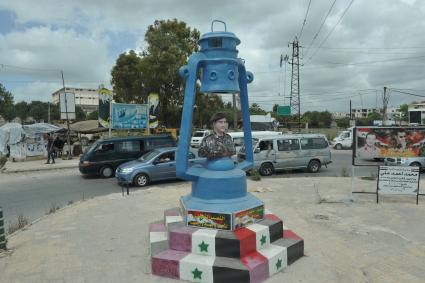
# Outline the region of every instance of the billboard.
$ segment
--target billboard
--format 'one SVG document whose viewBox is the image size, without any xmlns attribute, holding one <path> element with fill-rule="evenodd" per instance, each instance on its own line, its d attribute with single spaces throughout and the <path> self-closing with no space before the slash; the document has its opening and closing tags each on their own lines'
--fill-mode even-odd
<svg viewBox="0 0 425 283">
<path fill-rule="evenodd" d="M 356 127 L 354 130 L 354 150 L 353 155 L 354 161 L 354 165 L 361 165 L 366 163 L 371 160 L 380 159 L 387 157 L 425 157 L 425 127 Z"/>
<path fill-rule="evenodd" d="M 112 103 L 112 129 L 143 129 L 147 128 L 148 124 L 148 104 L 128 104 Z"/>
<path fill-rule="evenodd" d="M 112 100 L 112 95 L 111 91 L 105 88 L 102 88 L 98 90 L 99 98 L 99 117 L 98 119 L 100 127 L 109 128 L 110 107 L 110 104 Z"/>
<path fill-rule="evenodd" d="M 60 93 L 60 105 L 61 119 L 68 119 L 73 120 L 76 118 L 75 109 L 75 93 L 67 92 L 65 92 Z M 68 112 L 68 116 L 67 114 L 66 112 Z"/>
<path fill-rule="evenodd" d="M 159 95 L 155 93 L 150 93 L 148 97 L 149 111 L 149 124 L 150 128 L 157 128 L 159 124 L 158 122 L 159 114 Z"/>
</svg>

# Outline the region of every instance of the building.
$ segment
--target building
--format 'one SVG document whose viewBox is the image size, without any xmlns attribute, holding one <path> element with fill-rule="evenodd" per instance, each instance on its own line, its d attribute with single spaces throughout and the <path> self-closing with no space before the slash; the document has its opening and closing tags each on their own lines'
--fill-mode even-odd
<svg viewBox="0 0 425 283">
<path fill-rule="evenodd" d="M 425 102 L 420 102 L 422 103 L 417 103 L 409 105 L 408 108 L 408 112 L 409 124 L 415 124 L 422 125 L 425 118 Z"/>
<path fill-rule="evenodd" d="M 99 105 L 98 104 L 99 97 L 98 94 L 98 90 L 96 89 L 78 88 L 66 87 L 65 91 L 67 92 L 74 93 L 75 95 L 75 102 L 76 106 L 79 106 L 88 114 L 94 111 L 98 110 Z M 53 103 L 55 104 L 59 104 L 60 100 L 60 93 L 64 92 L 63 91 L 63 87 L 52 94 Z"/>
<path fill-rule="evenodd" d="M 337 119 L 349 118 L 350 114 L 349 116 L 349 113 L 341 112 L 333 112 L 332 115 L 332 117 L 334 120 Z"/>
<path fill-rule="evenodd" d="M 352 114 L 354 118 L 367 118 L 370 113 L 377 113 L 382 114 L 382 113 L 381 109 L 377 108 L 353 108 L 352 110 Z"/>
</svg>

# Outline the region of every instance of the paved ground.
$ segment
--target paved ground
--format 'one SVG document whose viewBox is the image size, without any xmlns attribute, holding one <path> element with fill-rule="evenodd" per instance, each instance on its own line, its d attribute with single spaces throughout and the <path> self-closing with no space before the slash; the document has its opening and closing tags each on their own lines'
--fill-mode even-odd
<svg viewBox="0 0 425 283">
<path fill-rule="evenodd" d="M 418 207 L 413 197 L 382 197 L 382 202 L 378 206 L 373 195 L 351 195 L 350 178 L 290 178 L 280 179 L 268 178 L 258 182 L 248 181 L 248 187 L 252 192 L 258 188 L 271 188 L 272 192 L 254 193 L 264 200 L 267 208 L 283 218 L 286 225 L 305 239 L 305 256 L 284 271 L 266 282 L 423 282 L 425 271 L 425 222 L 425 198 L 421 197 Z M 1 282 L 177 282 L 150 275 L 147 239 L 147 226 L 149 222 L 161 219 L 163 210 L 177 205 L 178 197 L 190 191 L 188 182 L 168 185 L 154 186 L 147 190 L 136 192 L 124 197 L 116 193 L 74 204 L 41 219 L 24 230 L 9 237 L 8 245 L 11 251 L 0 255 Z M 376 185 L 374 181 L 357 180 L 356 185 L 358 190 L 374 191 Z M 425 189 L 421 186 L 422 194 Z"/>
</svg>

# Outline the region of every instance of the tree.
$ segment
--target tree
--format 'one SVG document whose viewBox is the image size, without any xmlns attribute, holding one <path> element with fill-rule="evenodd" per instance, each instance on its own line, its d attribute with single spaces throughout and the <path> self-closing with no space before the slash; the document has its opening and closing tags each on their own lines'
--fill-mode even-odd
<svg viewBox="0 0 425 283">
<path fill-rule="evenodd" d="M 143 86 L 140 67 L 141 62 L 141 58 L 132 50 L 128 53 L 124 53 L 120 55 L 116 62 L 116 64 L 113 68 L 111 72 L 112 77 L 111 82 L 115 94 L 113 99 L 117 102 L 132 103 L 142 103 L 146 102 L 146 91 L 144 91 Z"/>
<path fill-rule="evenodd" d="M 34 118 L 34 120 L 38 122 L 43 121 L 47 121 L 48 119 L 48 104 L 40 101 L 32 101 L 29 105 L 29 115 Z"/>
<path fill-rule="evenodd" d="M 81 121 L 86 120 L 86 114 L 84 110 L 79 106 L 75 106 L 76 116 L 76 121 Z"/>
<path fill-rule="evenodd" d="M 250 115 L 266 115 L 267 113 L 267 111 L 263 110 L 257 103 L 253 103 L 251 106 L 250 108 L 249 106 L 249 111 Z"/>
<path fill-rule="evenodd" d="M 349 117 L 347 117 L 345 118 L 337 119 L 336 122 L 338 127 L 343 128 L 348 128 L 350 124 L 350 120 Z"/>
<path fill-rule="evenodd" d="M 149 26 L 145 34 L 146 48 L 142 53 L 138 55 L 132 50 L 127 54 L 121 54 L 111 72 L 112 78 L 111 82 L 116 94 L 117 101 L 141 103 L 146 103 L 147 97 L 149 93 L 157 93 L 159 96 L 159 120 L 162 125 L 178 127 L 180 119 L 176 115 L 181 112 L 181 107 L 183 99 L 183 82 L 178 73 L 178 69 L 187 63 L 187 58 L 194 52 L 198 50 L 199 31 L 190 28 L 183 22 L 175 19 L 164 21 L 155 21 L 154 24 Z"/>
<path fill-rule="evenodd" d="M 409 105 L 408 104 L 404 104 L 400 106 L 401 120 L 404 121 L 408 121 L 408 109 Z"/>
<path fill-rule="evenodd" d="M 181 105 L 183 100 L 183 80 L 179 75 L 178 71 L 181 66 L 187 64 L 187 58 L 194 52 L 198 51 L 198 42 L 200 35 L 199 30 L 189 28 L 185 22 L 175 20 L 155 21 L 154 24 L 149 26 L 144 38 L 147 43 L 147 48 L 142 54 L 141 72 L 143 80 L 145 84 L 144 86 L 148 93 L 153 92 L 159 94 L 159 120 L 167 126 L 169 125 L 178 126 L 178 121 L 169 119 L 174 115 L 170 115 L 170 111 L 177 108 L 176 106 Z"/>
<path fill-rule="evenodd" d="M 0 82 L 0 115 L 7 121 L 9 121 L 16 117 L 15 110 L 14 112 L 13 105 L 14 107 L 13 97 L 12 93 L 6 90 L 6 89 Z"/>
<path fill-rule="evenodd" d="M 99 114 L 98 110 L 96 110 L 92 112 L 87 115 L 87 120 L 98 120 Z"/>
<path fill-rule="evenodd" d="M 23 101 L 20 102 L 15 104 L 15 110 L 16 116 L 20 118 L 23 123 L 28 117 L 29 115 L 29 106 L 27 102 Z"/>
</svg>

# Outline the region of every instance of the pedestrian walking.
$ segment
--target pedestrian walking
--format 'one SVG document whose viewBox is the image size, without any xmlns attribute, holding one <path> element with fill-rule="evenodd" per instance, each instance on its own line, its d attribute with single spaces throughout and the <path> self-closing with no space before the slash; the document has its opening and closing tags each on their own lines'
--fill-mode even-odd
<svg viewBox="0 0 425 283">
<path fill-rule="evenodd" d="M 50 164 L 50 158 L 52 161 L 51 163 L 54 164 L 55 162 L 55 154 L 54 143 L 53 138 L 52 138 L 50 133 L 47 133 L 47 153 L 48 155 L 46 164 Z"/>
</svg>

